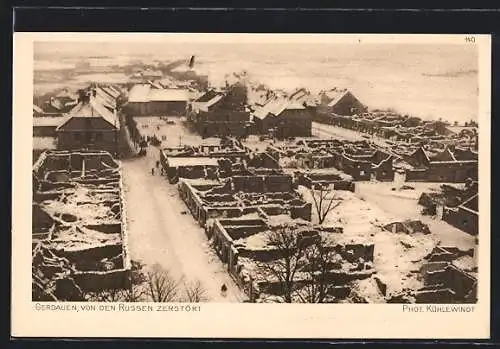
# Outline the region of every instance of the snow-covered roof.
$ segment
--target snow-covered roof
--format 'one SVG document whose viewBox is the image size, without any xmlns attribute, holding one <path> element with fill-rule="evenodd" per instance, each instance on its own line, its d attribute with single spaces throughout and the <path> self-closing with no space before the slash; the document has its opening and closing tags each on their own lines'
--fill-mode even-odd
<svg viewBox="0 0 500 349">
<path fill-rule="evenodd" d="M 33 149 L 41 149 L 45 150 L 46 149 L 50 149 L 52 150 L 57 148 L 56 139 L 55 137 L 33 137 Z"/>
<path fill-rule="evenodd" d="M 223 98 L 223 95 L 221 94 L 219 94 L 205 103 L 205 107 L 207 108 L 215 104 Z"/>
<path fill-rule="evenodd" d="M 150 89 L 148 95 L 148 99 L 151 101 L 185 101 L 189 100 L 188 91 L 183 89 Z"/>
<path fill-rule="evenodd" d="M 319 93 L 327 97 L 329 101 L 328 106 L 332 106 L 334 105 L 343 97 L 348 93 L 349 93 L 349 90 L 345 89 L 340 89 L 334 88 L 332 89 L 327 91 L 323 91 Z"/>
<path fill-rule="evenodd" d="M 44 113 L 43 109 L 42 109 L 38 106 L 34 104 L 33 105 L 33 111 L 39 113 Z"/>
<path fill-rule="evenodd" d="M 304 105 L 296 101 L 284 99 L 274 99 L 262 107 L 257 109 L 253 115 L 255 117 L 260 119 L 264 119 L 267 115 L 271 114 L 277 116 L 285 110 L 290 110 L 305 109 Z"/>
<path fill-rule="evenodd" d="M 152 88 L 151 84 L 135 84 L 129 92 L 129 102 L 138 102 L 161 101 L 189 101 L 189 94 L 188 90 L 184 89 L 174 89 Z"/>
<path fill-rule="evenodd" d="M 136 84 L 130 89 L 128 98 L 129 102 L 147 102 L 148 100 L 148 94 L 150 90 L 150 85 L 148 84 Z"/>
<path fill-rule="evenodd" d="M 36 127 L 49 127 L 51 126 L 56 127 L 62 124 L 66 119 L 66 117 L 60 116 L 56 117 L 37 117 L 33 118 L 33 126 Z"/>
<path fill-rule="evenodd" d="M 148 79 L 148 83 L 154 88 L 159 89 L 163 89 L 164 87 L 158 82 L 153 81 L 149 80 Z"/>
</svg>

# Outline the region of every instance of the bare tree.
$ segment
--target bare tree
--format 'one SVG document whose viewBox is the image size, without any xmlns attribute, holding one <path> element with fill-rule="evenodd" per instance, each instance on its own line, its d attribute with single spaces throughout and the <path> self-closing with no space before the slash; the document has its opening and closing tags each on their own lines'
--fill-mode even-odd
<svg viewBox="0 0 500 349">
<path fill-rule="evenodd" d="M 267 237 L 267 243 L 277 251 L 278 258 L 269 262 L 262 262 L 258 264 L 262 269 L 277 278 L 280 284 L 282 294 L 286 303 L 291 303 L 293 294 L 295 287 L 295 276 L 300 267 L 301 259 L 305 250 L 300 242 L 297 230 L 290 226 L 281 226 L 270 232 Z"/>
<path fill-rule="evenodd" d="M 198 279 L 197 281 L 186 283 L 184 289 L 184 299 L 188 302 L 193 302 L 197 303 L 201 302 L 205 302 L 208 300 L 207 291 L 203 285 Z"/>
<path fill-rule="evenodd" d="M 153 302 L 171 302 L 176 300 L 178 295 L 179 283 L 170 273 L 167 269 L 163 269 L 160 265 L 156 264 L 146 273 L 147 280 L 147 284 L 149 296 Z"/>
<path fill-rule="evenodd" d="M 329 292 L 334 286 L 328 277 L 335 259 L 336 253 L 326 242 L 325 240 L 320 238 L 304 250 L 304 258 L 305 264 L 303 270 L 306 271 L 307 277 L 305 285 L 301 292 L 297 292 L 298 297 L 302 302 L 309 303 L 324 303 L 327 299 Z"/>
<path fill-rule="evenodd" d="M 321 226 L 329 213 L 338 206 L 342 202 L 335 195 L 334 190 L 326 186 L 318 184 L 314 185 L 314 183 L 310 190 L 313 199 L 315 210 L 317 214 L 318 218 L 318 222 Z"/>
</svg>

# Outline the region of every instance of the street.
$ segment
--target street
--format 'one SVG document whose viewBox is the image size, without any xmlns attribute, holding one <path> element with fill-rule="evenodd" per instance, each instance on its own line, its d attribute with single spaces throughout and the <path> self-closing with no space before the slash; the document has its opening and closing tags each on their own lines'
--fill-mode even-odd
<svg viewBox="0 0 500 349">
<path fill-rule="evenodd" d="M 243 292 L 239 289 L 217 256 L 211 249 L 203 229 L 198 225 L 189 213 L 185 214 L 187 208 L 179 197 L 176 186 L 169 184 L 165 177 L 160 176 L 158 169 L 153 176 L 151 171 L 159 157 L 159 149 L 150 146 L 146 157 L 127 159 L 122 162 L 127 212 L 129 243 L 129 248 L 132 260 L 137 260 L 149 266 L 157 263 L 171 272 L 172 276 L 190 282 L 200 281 L 205 289 L 210 302 L 242 302 L 246 297 Z M 224 283 L 228 287 L 226 297 L 221 295 L 220 290 Z"/>
</svg>

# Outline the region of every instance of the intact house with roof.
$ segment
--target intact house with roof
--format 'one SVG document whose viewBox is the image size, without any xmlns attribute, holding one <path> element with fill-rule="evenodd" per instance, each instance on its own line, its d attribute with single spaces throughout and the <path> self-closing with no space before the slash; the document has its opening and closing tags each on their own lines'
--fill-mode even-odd
<svg viewBox="0 0 500 349">
<path fill-rule="evenodd" d="M 244 137 L 248 135 L 250 131 L 250 113 L 247 107 L 247 88 L 242 84 L 237 83 L 227 88 L 223 91 L 210 90 L 192 102 L 189 119 L 197 131 L 202 137 L 223 136 L 229 136 Z"/>
<path fill-rule="evenodd" d="M 189 93 L 188 89 L 168 88 L 168 89 L 156 87 L 149 83 L 147 84 L 137 84 L 132 87 L 128 94 L 128 102 L 126 106 L 127 113 L 133 116 L 182 116 L 186 115 L 187 107 L 189 99 Z"/>
<path fill-rule="evenodd" d="M 260 134 L 267 134 L 272 133 L 278 138 L 301 137 L 310 137 L 312 133 L 312 112 L 305 102 L 298 101 L 292 98 L 282 98 L 278 97 L 271 100 L 261 107 L 256 108 L 253 114 L 253 120 L 256 132 Z"/>
<path fill-rule="evenodd" d="M 79 149 L 104 150 L 116 155 L 118 151 L 118 145 L 120 125 L 116 110 L 104 100 L 100 98 L 95 89 L 90 91 L 86 95 L 81 97 L 77 105 L 65 116 L 65 120 L 56 128 L 58 149 L 74 150 Z"/>
<path fill-rule="evenodd" d="M 347 115 L 349 116 L 361 113 L 367 110 L 366 106 L 363 105 L 349 90 L 345 89 L 332 88 L 332 89 L 319 92 L 319 102 L 317 108 L 318 114 L 325 114 L 329 115 L 333 113 L 339 115 Z"/>
<path fill-rule="evenodd" d="M 448 184 L 444 184 L 440 186 L 439 190 L 432 190 L 428 192 L 424 192 L 420 197 L 418 203 L 424 207 L 424 213 L 435 216 L 445 221 L 451 225 L 472 235 L 478 235 L 478 218 L 479 214 L 478 209 L 478 181 L 467 181 L 466 183 Z"/>
</svg>

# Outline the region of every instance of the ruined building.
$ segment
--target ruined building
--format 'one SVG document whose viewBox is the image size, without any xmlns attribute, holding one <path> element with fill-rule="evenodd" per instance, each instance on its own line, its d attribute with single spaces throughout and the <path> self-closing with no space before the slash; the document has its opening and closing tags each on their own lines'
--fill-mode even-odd
<svg viewBox="0 0 500 349">
<path fill-rule="evenodd" d="M 319 92 L 319 101 L 317 109 L 318 114 L 329 115 L 333 114 L 342 115 L 353 115 L 361 113 L 365 111 L 366 107 L 347 89 L 334 88 L 329 90 Z"/>
<path fill-rule="evenodd" d="M 156 84 L 136 84 L 130 89 L 126 109 L 127 113 L 132 116 L 185 116 L 187 112 L 187 107 L 189 100 L 189 92 L 187 89 L 173 88 L 164 88 L 160 85 Z"/>
<path fill-rule="evenodd" d="M 107 151 L 49 151 L 42 154 L 33 167 L 33 225 L 32 229 L 33 271 L 33 300 L 59 300 L 76 301 L 85 300 L 88 293 L 120 289 L 129 287 L 130 258 L 127 247 L 127 233 L 120 166 Z"/>
<path fill-rule="evenodd" d="M 190 121 L 201 136 L 205 138 L 215 136 L 231 136 L 244 137 L 248 135 L 251 127 L 250 120 L 250 114 L 247 108 L 247 90 L 246 86 L 240 83 L 229 86 L 223 91 L 218 92 L 213 90 L 208 91 L 192 103 L 192 109 L 189 116 Z"/>
</svg>

